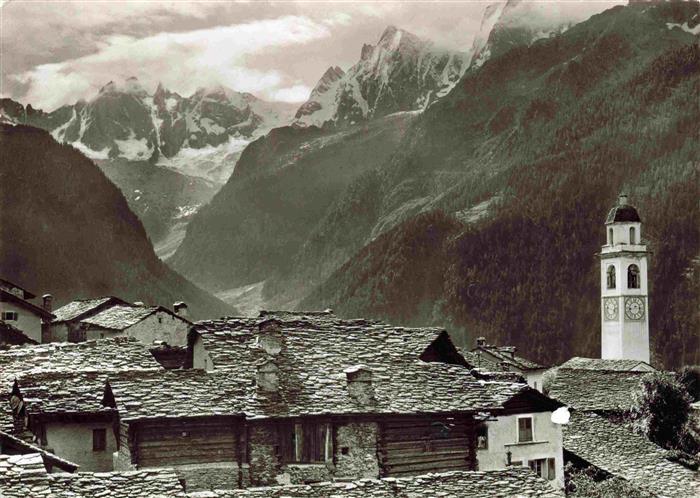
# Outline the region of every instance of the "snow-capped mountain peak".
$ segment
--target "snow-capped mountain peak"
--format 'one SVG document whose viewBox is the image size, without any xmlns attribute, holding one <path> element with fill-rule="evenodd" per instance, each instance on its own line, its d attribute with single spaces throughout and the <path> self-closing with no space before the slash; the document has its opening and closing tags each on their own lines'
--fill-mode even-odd
<svg viewBox="0 0 700 498">
<path fill-rule="evenodd" d="M 345 73 L 336 68 L 327 70 L 312 92 L 310 98 L 298 109 L 294 123 L 299 126 L 343 126 L 401 111 L 421 110 L 432 101 L 448 92 L 460 78 L 466 68 L 468 60 L 467 54 L 438 48 L 432 42 L 424 40 L 409 32 L 390 25 L 383 32 L 376 45 L 363 44 L 360 60 Z"/>
</svg>

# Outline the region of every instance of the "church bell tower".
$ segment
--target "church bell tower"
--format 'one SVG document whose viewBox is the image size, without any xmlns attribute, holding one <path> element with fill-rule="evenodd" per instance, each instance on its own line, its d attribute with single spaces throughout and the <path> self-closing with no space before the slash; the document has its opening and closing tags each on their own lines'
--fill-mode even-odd
<svg viewBox="0 0 700 498">
<path fill-rule="evenodd" d="M 606 220 L 607 243 L 602 248 L 601 255 L 601 358 L 606 359 L 633 359 L 650 363 L 649 338 L 648 291 L 647 280 L 648 270 L 646 246 L 641 243 L 641 221 L 636 208 L 628 204 L 626 195 L 620 195 L 618 205 L 611 209 Z"/>
</svg>

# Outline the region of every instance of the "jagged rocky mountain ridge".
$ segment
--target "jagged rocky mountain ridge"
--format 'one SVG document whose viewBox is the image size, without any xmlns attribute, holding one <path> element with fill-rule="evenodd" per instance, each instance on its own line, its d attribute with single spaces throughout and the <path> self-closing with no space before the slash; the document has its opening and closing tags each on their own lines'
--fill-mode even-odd
<svg viewBox="0 0 700 498">
<path fill-rule="evenodd" d="M 159 85 L 152 95 L 136 79 L 132 77 L 123 82 L 108 82 L 93 99 L 61 107 L 51 112 L 45 112 L 22 106 L 6 99 L 0 103 L 0 111 L 7 120 L 40 127 L 49 131 L 58 141 L 72 144 L 90 158 L 97 160 L 119 159 L 130 161 L 145 161 L 167 167 L 188 175 L 201 177 L 220 184 L 227 180 L 240 153 L 248 143 L 273 128 L 288 122 L 293 111 L 289 105 L 265 102 L 247 93 L 236 92 L 222 86 L 198 89 L 192 96 L 184 97 Z"/>
<path fill-rule="evenodd" d="M 383 33 L 375 46 L 366 44 L 362 47 L 360 60 L 346 72 L 337 67 L 330 67 L 315 87 L 308 101 L 299 108 L 295 116 L 294 124 L 300 126 L 347 126 L 384 116 L 395 112 L 421 110 L 438 98 L 445 95 L 458 81 L 466 69 L 469 61 L 469 53 L 443 49 L 404 30 L 389 26 Z"/>
</svg>

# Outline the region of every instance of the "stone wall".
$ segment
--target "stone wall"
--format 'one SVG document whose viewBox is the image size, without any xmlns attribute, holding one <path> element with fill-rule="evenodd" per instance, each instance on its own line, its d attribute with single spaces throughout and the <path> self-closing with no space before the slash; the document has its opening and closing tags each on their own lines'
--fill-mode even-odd
<svg viewBox="0 0 700 498">
<path fill-rule="evenodd" d="M 248 437 L 249 445 L 249 459 L 250 481 L 251 485 L 256 486 L 272 485 L 278 483 L 276 478 L 280 473 L 280 466 L 279 457 L 277 453 L 277 434 L 274 425 L 252 424 L 249 427 Z"/>
<path fill-rule="evenodd" d="M 241 487 L 246 487 L 250 485 L 248 468 L 244 465 L 241 473 L 236 462 L 228 462 L 218 463 L 204 463 L 188 465 L 182 465 L 173 467 L 175 472 L 183 483 L 186 491 L 200 491 L 218 489 L 235 489 Z"/>
<path fill-rule="evenodd" d="M 379 432 L 378 423 L 350 423 L 337 427 L 335 454 L 335 477 L 346 479 L 375 478 L 379 477 L 379 464 L 377 454 L 377 448 Z"/>
</svg>

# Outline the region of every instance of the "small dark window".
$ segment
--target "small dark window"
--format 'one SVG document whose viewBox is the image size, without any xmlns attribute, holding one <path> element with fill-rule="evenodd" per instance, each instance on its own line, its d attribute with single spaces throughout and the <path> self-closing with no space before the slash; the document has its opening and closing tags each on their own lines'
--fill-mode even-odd
<svg viewBox="0 0 700 498">
<path fill-rule="evenodd" d="M 609 245 L 614 245 L 613 229 L 611 228 L 609 228 L 608 233 L 608 241 Z"/>
<path fill-rule="evenodd" d="M 636 289 L 640 288 L 640 274 L 639 267 L 633 264 L 628 267 L 628 289 Z"/>
<path fill-rule="evenodd" d="M 485 425 L 480 425 L 477 429 L 477 449 L 488 449 L 488 427 Z"/>
<path fill-rule="evenodd" d="M 547 459 L 540 459 L 532 460 L 528 462 L 530 468 L 541 477 L 549 480 L 553 480 L 556 478 L 555 459 L 553 458 L 549 458 Z"/>
<path fill-rule="evenodd" d="M 630 227 L 629 232 L 629 243 L 632 244 L 636 244 L 636 236 L 635 229 L 634 227 Z"/>
<path fill-rule="evenodd" d="M 106 429 L 93 429 L 93 451 L 106 451 Z"/>
<path fill-rule="evenodd" d="M 614 266 L 613 265 L 609 265 L 607 269 L 607 289 L 615 289 L 616 287 L 616 271 Z"/>
<path fill-rule="evenodd" d="M 7 321 L 18 321 L 18 313 L 14 311 L 8 311 L 6 312 L 2 312 L 2 320 Z"/>
<path fill-rule="evenodd" d="M 529 442 L 533 441 L 533 422 L 532 417 L 523 417 L 518 419 L 518 442 Z"/>
</svg>

